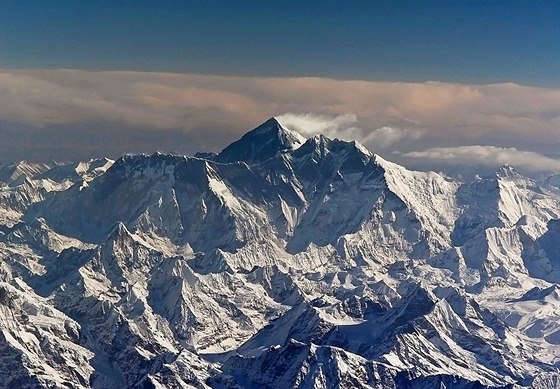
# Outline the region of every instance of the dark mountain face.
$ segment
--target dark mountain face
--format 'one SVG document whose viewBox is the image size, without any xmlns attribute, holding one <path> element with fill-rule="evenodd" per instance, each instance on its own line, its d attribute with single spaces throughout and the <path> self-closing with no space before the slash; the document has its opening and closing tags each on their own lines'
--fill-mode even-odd
<svg viewBox="0 0 560 389">
<path fill-rule="evenodd" d="M 24 164 L 7 172 L 0 190 L 0 308 L 4 314 L 0 322 L 0 387 L 38 387 L 119 388 L 127 387 L 312 388 L 350 387 L 354 388 L 495 387 L 517 384 L 521 387 L 554 387 L 560 367 L 560 307 L 557 239 L 560 216 L 560 191 L 551 180 L 541 184 L 521 176 L 510 167 L 501 168 L 495 175 L 463 184 L 433 172 L 413 172 L 374 155 L 357 143 L 315 136 L 307 140 L 270 119 L 217 154 L 198 154 L 192 157 L 159 154 L 123 156 L 114 162 L 103 159 L 52 167 Z"/>
<path fill-rule="evenodd" d="M 291 131 L 283 127 L 275 118 L 272 118 L 253 130 L 245 134 L 242 138 L 228 146 L 223 150 L 213 159 L 218 162 L 225 163 L 240 161 L 251 165 L 263 162 L 276 157 L 285 152 L 293 150 L 303 143 L 304 139 L 297 133 Z"/>
</svg>

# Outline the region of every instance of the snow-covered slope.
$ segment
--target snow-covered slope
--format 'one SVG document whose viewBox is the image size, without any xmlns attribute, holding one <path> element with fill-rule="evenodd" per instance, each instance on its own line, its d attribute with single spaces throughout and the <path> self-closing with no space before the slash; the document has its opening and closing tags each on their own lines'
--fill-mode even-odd
<svg viewBox="0 0 560 389">
<path fill-rule="evenodd" d="M 64 190 L 75 184 L 79 184 L 79 187 L 84 187 L 91 180 L 97 176 L 103 174 L 111 165 L 114 161 L 104 158 L 84 162 L 65 164 L 54 163 L 50 165 L 46 164 L 35 164 L 25 161 L 0 167 L 0 223 L 4 225 L 12 225 L 18 222 L 24 212 L 31 204 L 44 200 L 50 193 Z"/>
<path fill-rule="evenodd" d="M 217 154 L 198 154 L 192 157 L 159 154 L 122 156 L 115 162 L 103 159 L 51 167 L 26 163 L 7 169 L 0 193 L 0 331 L 0 387 L 189 388 L 337 388 L 404 388 L 553 387 L 560 381 L 560 193 L 551 179 L 538 183 L 505 166 L 494 175 L 464 183 L 438 173 L 410 171 L 371 153 L 360 144 L 317 136 L 306 139 L 270 119 Z"/>
</svg>

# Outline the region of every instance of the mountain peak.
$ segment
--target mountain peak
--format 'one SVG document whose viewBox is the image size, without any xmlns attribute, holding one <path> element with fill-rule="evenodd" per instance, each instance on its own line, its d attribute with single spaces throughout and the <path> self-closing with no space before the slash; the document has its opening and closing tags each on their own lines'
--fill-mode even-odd
<svg viewBox="0 0 560 389">
<path fill-rule="evenodd" d="M 281 124 L 275 117 L 271 117 L 263 123 L 251 131 L 252 132 L 258 132 L 269 131 L 273 129 L 285 129 Z"/>
<path fill-rule="evenodd" d="M 28 161 L 24 160 L 8 165 L 0 166 L 0 182 L 10 182 L 16 180 L 19 176 L 25 175 L 29 177 L 33 177 L 46 171 L 52 167 L 50 165 L 43 163 L 35 163 Z"/>
<path fill-rule="evenodd" d="M 521 176 L 512 166 L 506 163 L 497 169 L 496 173 L 497 177 L 502 178 L 517 178 Z"/>
<path fill-rule="evenodd" d="M 238 140 L 229 145 L 215 157 L 216 162 L 229 163 L 240 161 L 250 164 L 257 164 L 273 158 L 282 153 L 298 148 L 306 140 L 299 133 L 289 130 L 281 125 L 276 118 L 273 117 L 244 135 Z"/>
</svg>

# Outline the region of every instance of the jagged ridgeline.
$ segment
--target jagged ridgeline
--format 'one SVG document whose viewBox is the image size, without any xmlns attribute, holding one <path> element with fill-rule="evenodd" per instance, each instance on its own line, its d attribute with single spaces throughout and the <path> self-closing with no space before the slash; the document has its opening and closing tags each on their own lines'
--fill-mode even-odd
<svg viewBox="0 0 560 389">
<path fill-rule="evenodd" d="M 560 190 L 556 176 L 540 182 L 524 177 L 506 165 L 493 175 L 465 183 L 439 173 L 410 171 L 371 153 L 358 143 L 317 136 L 307 139 L 270 119 L 217 154 L 203 152 L 192 157 L 160 154 L 123 156 L 114 162 L 105 158 L 72 164 L 38 164 L 22 162 L 0 168 L 0 388 L 126 388 L 452 388 L 511 387 L 554 388 L 560 386 Z"/>
</svg>

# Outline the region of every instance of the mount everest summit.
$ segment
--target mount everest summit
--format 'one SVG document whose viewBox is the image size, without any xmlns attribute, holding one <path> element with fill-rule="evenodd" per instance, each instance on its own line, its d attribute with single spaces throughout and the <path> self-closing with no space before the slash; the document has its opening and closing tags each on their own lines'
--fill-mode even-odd
<svg viewBox="0 0 560 389">
<path fill-rule="evenodd" d="M 270 119 L 217 154 L 201 153 L 191 157 L 161 154 L 124 156 L 115 161 L 104 158 L 84 162 L 54 165 L 25 162 L 0 167 L 0 388 L 557 388 L 560 384 L 560 189 L 554 176 L 537 183 L 505 165 L 493 175 L 465 183 L 439 173 L 410 171 L 371 153 L 358 143 L 317 136 L 306 139 Z"/>
</svg>

